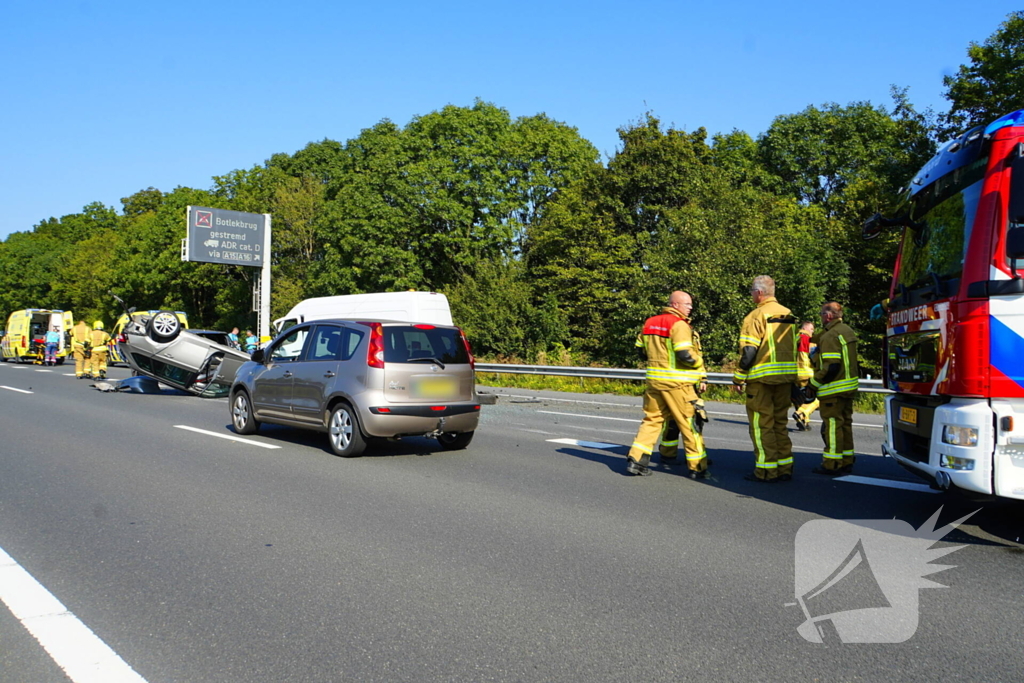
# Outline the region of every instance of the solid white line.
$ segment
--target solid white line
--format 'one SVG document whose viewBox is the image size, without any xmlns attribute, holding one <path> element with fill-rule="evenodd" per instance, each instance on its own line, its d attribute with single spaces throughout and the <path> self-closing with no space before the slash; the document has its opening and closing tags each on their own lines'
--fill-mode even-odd
<svg viewBox="0 0 1024 683">
<path fill-rule="evenodd" d="M 629 447 L 619 444 L 615 444 L 563 438 L 558 439 L 549 439 L 548 442 L 561 444 L 574 445 L 583 447 L 608 450 L 613 449 L 627 448 Z"/>
<path fill-rule="evenodd" d="M 1 548 L 0 549 L 0 598 L 14 615 L 42 646 L 61 669 L 76 683 L 146 683 L 144 679 Z"/>
<path fill-rule="evenodd" d="M 3 385 L 0 385 L 0 388 L 8 390 L 25 394 L 33 394 L 33 391 L 24 390 L 11 387 Z"/>
<path fill-rule="evenodd" d="M 271 444 L 267 444 L 252 440 L 231 435 L 218 433 L 183 425 L 175 425 L 173 427 L 220 438 L 230 440 L 269 449 L 280 449 L 281 446 Z"/>
<path fill-rule="evenodd" d="M 880 479 L 860 476 L 856 475 L 847 475 L 845 476 L 834 477 L 836 481 L 841 481 L 864 484 L 929 493 L 935 494 L 941 492 L 932 488 L 929 485 L 895 480 Z"/>
<path fill-rule="evenodd" d="M 641 420 L 590 415 L 576 414 L 539 410 L 538 413 L 566 416 L 585 418 L 599 419 L 621 421 L 636 423 L 640 423 Z"/>
</svg>

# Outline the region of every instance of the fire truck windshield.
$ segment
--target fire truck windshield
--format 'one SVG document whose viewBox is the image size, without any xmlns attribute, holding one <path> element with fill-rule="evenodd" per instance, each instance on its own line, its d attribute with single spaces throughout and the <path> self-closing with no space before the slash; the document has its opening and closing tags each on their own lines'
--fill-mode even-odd
<svg viewBox="0 0 1024 683">
<path fill-rule="evenodd" d="M 935 281 L 957 278 L 961 275 L 965 254 L 981 195 L 982 183 L 988 159 L 983 157 L 940 178 L 913 196 L 910 218 L 914 226 L 906 228 L 904 234 L 898 284 L 911 289 L 925 286 Z"/>
</svg>

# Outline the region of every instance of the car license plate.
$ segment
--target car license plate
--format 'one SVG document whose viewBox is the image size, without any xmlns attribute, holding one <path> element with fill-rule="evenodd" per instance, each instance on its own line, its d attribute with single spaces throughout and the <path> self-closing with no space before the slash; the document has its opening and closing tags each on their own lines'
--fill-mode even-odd
<svg viewBox="0 0 1024 683">
<path fill-rule="evenodd" d="M 900 406 L 899 421 L 908 424 L 913 425 L 917 425 L 917 409 L 903 406 Z"/>
<path fill-rule="evenodd" d="M 417 379 L 412 382 L 412 395 L 416 398 L 439 399 L 447 399 L 454 398 L 458 392 L 458 383 L 454 378 L 444 377 L 431 377 L 429 378 Z"/>
</svg>

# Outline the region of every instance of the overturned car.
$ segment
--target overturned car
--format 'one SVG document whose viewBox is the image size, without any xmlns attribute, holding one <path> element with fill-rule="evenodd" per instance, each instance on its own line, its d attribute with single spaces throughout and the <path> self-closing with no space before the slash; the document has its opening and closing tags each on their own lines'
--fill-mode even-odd
<svg viewBox="0 0 1024 683">
<path fill-rule="evenodd" d="M 222 397 L 228 394 L 238 368 L 250 359 L 250 355 L 226 345 L 227 337 L 207 331 L 190 331 L 184 328 L 178 316 L 172 311 L 158 311 L 152 315 L 131 315 L 131 309 L 128 316 L 130 320 L 125 326 L 119 348 L 125 360 L 136 373 L 153 378 L 166 385 L 203 397 Z"/>
</svg>

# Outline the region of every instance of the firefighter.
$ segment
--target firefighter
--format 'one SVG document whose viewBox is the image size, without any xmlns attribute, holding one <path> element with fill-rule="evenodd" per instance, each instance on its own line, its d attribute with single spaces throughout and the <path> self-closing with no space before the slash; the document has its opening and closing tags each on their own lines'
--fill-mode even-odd
<svg viewBox="0 0 1024 683">
<path fill-rule="evenodd" d="M 88 356 L 89 347 L 91 335 L 91 330 L 87 324 L 80 320 L 73 328 L 71 334 L 71 348 L 73 356 L 75 360 L 75 373 L 76 379 L 83 379 L 89 376 L 86 370 L 86 363 Z"/>
<path fill-rule="evenodd" d="M 819 406 L 818 399 L 809 400 L 805 390 L 813 373 L 811 359 L 814 354 L 816 345 L 812 338 L 815 330 L 814 323 L 806 320 L 800 327 L 798 342 L 798 358 L 800 362 L 798 366 L 798 383 L 800 390 L 794 393 L 794 412 L 792 416 L 801 432 L 811 430 L 810 417 Z"/>
<path fill-rule="evenodd" d="M 762 275 L 754 278 L 750 291 L 755 307 L 744 319 L 740 332 L 739 343 L 740 361 L 733 378 L 734 390 L 745 393 L 747 412 L 755 458 L 755 470 L 744 479 L 764 483 L 773 483 L 792 480 L 793 453 L 788 431 L 788 411 L 791 404 L 792 388 L 798 381 L 798 360 L 796 322 L 789 309 L 779 304 L 775 297 L 775 282 L 770 276 Z"/>
<path fill-rule="evenodd" d="M 854 397 L 858 389 L 859 377 L 857 342 L 856 334 L 842 319 L 842 306 L 836 302 L 829 302 L 821 308 L 821 320 L 823 329 L 818 338 L 817 368 L 810 382 L 810 390 L 816 393 L 820 403 L 820 413 L 822 420 L 821 432 L 824 444 L 822 464 L 813 472 L 830 476 L 851 473 L 855 460 L 852 425 Z"/>
<path fill-rule="evenodd" d="M 654 446 L 663 428 L 671 421 L 682 438 L 690 476 L 694 478 L 706 478 L 708 461 L 701 436 L 695 429 L 695 405 L 698 400 L 696 384 L 702 393 L 705 389 L 703 364 L 698 343 L 694 344 L 694 336 L 689 320 L 692 304 L 690 295 L 681 291 L 671 293 L 668 304 L 659 315 L 648 318 L 635 344 L 645 355 L 647 384 L 643 403 L 644 417 L 628 455 L 626 473 L 644 477 L 650 474 L 649 465 Z M 665 435 L 660 452 L 662 462 L 669 465 L 677 455 L 679 440 L 674 433 Z"/>
<path fill-rule="evenodd" d="M 103 322 L 98 320 L 94 322 L 93 329 L 90 335 L 91 353 L 91 374 L 94 379 L 105 379 L 107 366 L 108 344 L 110 337 L 104 330 Z"/>
</svg>

